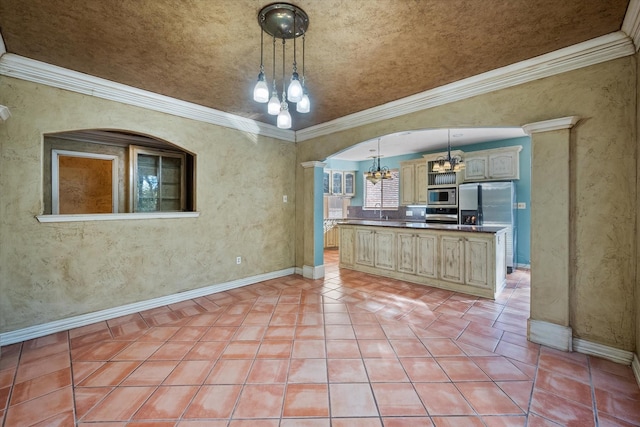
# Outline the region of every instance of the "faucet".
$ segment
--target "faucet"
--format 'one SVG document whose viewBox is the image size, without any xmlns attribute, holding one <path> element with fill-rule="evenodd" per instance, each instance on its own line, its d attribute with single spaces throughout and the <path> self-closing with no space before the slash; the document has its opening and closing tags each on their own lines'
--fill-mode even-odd
<svg viewBox="0 0 640 427">
<path fill-rule="evenodd" d="M 382 220 L 382 208 L 380 203 L 376 203 L 374 206 L 374 208 L 376 207 L 380 208 L 378 209 L 379 211 L 379 220 Z"/>
</svg>

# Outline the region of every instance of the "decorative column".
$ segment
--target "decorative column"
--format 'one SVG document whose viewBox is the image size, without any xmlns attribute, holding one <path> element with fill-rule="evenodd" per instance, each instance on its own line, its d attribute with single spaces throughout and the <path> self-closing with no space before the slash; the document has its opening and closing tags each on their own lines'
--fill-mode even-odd
<svg viewBox="0 0 640 427">
<path fill-rule="evenodd" d="M 306 278 L 317 279 L 324 277 L 323 219 L 323 170 L 326 164 L 318 161 L 310 161 L 301 164 L 303 168 L 304 190 L 303 204 L 304 208 L 303 215 L 303 276 Z"/>
<path fill-rule="evenodd" d="M 562 118 L 528 124 L 522 127 L 531 137 L 531 295 L 530 317 L 528 323 L 528 337 L 530 341 L 566 351 L 572 351 L 572 331 L 570 325 L 570 219 L 571 196 L 570 191 L 570 130 L 580 119 L 576 116 Z"/>
</svg>

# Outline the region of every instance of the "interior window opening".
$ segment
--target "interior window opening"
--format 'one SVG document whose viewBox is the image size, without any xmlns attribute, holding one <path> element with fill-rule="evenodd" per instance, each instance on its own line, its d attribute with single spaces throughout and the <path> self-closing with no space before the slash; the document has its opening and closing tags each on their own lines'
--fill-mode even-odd
<svg viewBox="0 0 640 427">
<path fill-rule="evenodd" d="M 195 155 L 171 143 L 143 135 L 121 131 L 97 130 L 75 131 L 44 135 L 43 189 L 44 215 L 100 214 L 111 213 L 195 212 Z"/>
</svg>

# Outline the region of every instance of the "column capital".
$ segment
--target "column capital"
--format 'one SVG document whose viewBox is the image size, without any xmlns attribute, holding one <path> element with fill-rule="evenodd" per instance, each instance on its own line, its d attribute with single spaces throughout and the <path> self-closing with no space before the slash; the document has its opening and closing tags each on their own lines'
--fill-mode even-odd
<svg viewBox="0 0 640 427">
<path fill-rule="evenodd" d="M 327 164 L 319 161 L 318 161 L 307 161 L 309 162 L 305 162 L 301 163 L 302 167 L 305 168 L 315 168 L 313 167 L 324 168 L 326 165 Z"/>
<path fill-rule="evenodd" d="M 571 128 L 580 120 L 580 116 L 569 116 L 566 117 L 554 119 L 526 124 L 522 126 L 523 130 L 529 135 L 535 133 L 551 131 L 563 129 L 567 129 Z"/>
</svg>

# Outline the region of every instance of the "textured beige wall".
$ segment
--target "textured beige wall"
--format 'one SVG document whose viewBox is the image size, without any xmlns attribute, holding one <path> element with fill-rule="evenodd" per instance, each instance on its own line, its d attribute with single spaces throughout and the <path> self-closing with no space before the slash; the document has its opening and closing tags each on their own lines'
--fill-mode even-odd
<svg viewBox="0 0 640 427">
<path fill-rule="evenodd" d="M 570 325 L 570 257 L 573 252 L 570 243 L 570 173 L 569 169 L 570 149 L 570 128 L 552 131 L 538 132 L 532 134 L 531 175 L 531 207 L 531 264 L 545 268 L 533 268 L 531 272 L 531 301 L 530 314 L 532 319 L 554 323 L 565 327 Z M 545 188 L 554 190 L 545 192 Z"/>
<path fill-rule="evenodd" d="M 569 242 L 575 251 L 571 260 L 571 277 L 570 322 L 574 336 L 626 350 L 634 350 L 636 340 L 634 308 L 636 223 L 636 161 L 635 120 L 636 69 L 634 57 L 627 57 L 468 99 L 299 143 L 298 161 L 321 160 L 340 150 L 367 139 L 386 134 L 405 130 L 455 126 L 519 126 L 529 123 L 575 115 L 584 118 L 572 130 L 570 171 L 571 201 L 570 213 L 573 224 Z M 301 238 L 301 220 L 297 224 L 297 239 Z M 296 186 L 298 200 L 302 201 L 300 184 Z M 531 265 L 534 270 L 545 266 Z"/>
<path fill-rule="evenodd" d="M 635 249 L 636 267 L 635 309 L 636 323 L 636 343 L 635 352 L 636 356 L 640 361 L 640 255 L 640 215 L 636 215 L 636 245 Z M 640 129 L 640 109 L 637 105 L 636 110 L 636 131 L 634 135 L 636 142 L 636 168 L 637 173 L 636 180 L 636 212 L 640 212 L 640 139 L 638 129 Z M 640 101 L 640 52 L 635 55 L 636 61 L 636 102 Z"/>
<path fill-rule="evenodd" d="M 228 129 L 1 76 L 0 104 L 10 106 L 12 117 L 0 125 L 0 263 L 0 333 L 59 319 L 294 266 L 295 182 L 295 144 Z M 40 223 L 34 218 L 43 212 L 43 133 L 89 128 L 125 129 L 167 140 L 197 155 L 197 208 L 201 217 L 190 219 L 137 220 L 60 223 Z M 242 265 L 235 264 L 235 256 L 243 256 Z M 289 203 L 282 203 L 283 194 L 289 195 Z"/>
</svg>

